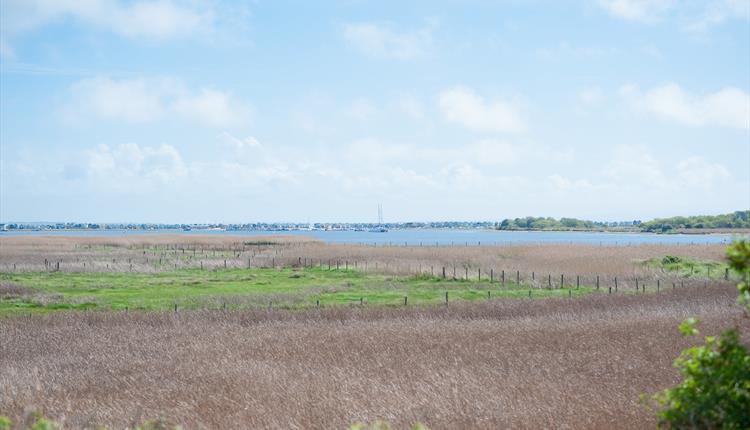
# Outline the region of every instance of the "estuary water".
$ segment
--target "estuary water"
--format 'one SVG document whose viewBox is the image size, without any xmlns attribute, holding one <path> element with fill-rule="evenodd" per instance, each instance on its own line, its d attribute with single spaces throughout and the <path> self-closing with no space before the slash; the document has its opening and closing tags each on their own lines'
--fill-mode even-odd
<svg viewBox="0 0 750 430">
<path fill-rule="evenodd" d="M 111 237 L 137 235 L 149 235 L 174 234 L 187 236 L 196 235 L 228 235 L 246 237 L 252 237 L 276 235 L 312 237 L 327 243 L 345 243 L 379 245 L 439 245 L 444 246 L 533 244 L 558 243 L 605 245 L 672 244 L 721 244 L 730 243 L 734 238 L 743 237 L 748 238 L 748 235 L 716 234 L 698 235 L 634 233 L 584 232 L 512 231 L 501 231 L 477 229 L 394 229 L 386 232 L 350 231 L 325 231 L 321 230 L 303 231 L 250 231 L 194 230 L 188 231 L 163 229 L 165 230 L 53 230 L 31 231 L 0 231 L 0 237 L 21 236 L 66 236 Z"/>
</svg>

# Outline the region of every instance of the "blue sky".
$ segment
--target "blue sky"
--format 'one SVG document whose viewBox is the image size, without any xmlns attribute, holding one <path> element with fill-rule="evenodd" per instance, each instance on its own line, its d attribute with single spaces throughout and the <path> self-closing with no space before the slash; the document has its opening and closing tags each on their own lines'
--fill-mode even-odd
<svg viewBox="0 0 750 430">
<path fill-rule="evenodd" d="M 712 214 L 750 208 L 750 4 L 749 0 L 417 1 L 257 1 L 253 2 L 154 0 L 3 0 L 0 7 L 0 221 L 185 222 L 306 221 L 376 221 L 378 202 L 383 204 L 386 221 L 427 220 L 491 220 L 530 215 L 612 220 L 643 219 L 680 214 Z"/>
</svg>

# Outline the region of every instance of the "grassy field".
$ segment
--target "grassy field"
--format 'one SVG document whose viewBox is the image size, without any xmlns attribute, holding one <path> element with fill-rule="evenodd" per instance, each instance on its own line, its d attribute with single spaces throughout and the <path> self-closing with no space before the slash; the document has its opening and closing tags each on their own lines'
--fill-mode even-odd
<svg viewBox="0 0 750 430">
<path fill-rule="evenodd" d="M 405 296 L 409 305 L 444 304 L 446 291 L 450 300 L 472 301 L 504 297 L 528 297 L 530 286 L 522 284 L 469 280 L 455 280 L 425 275 L 397 276 L 349 270 L 330 270 L 317 268 L 306 268 L 197 270 L 189 269 L 151 274 L 119 272 L 109 273 L 79 272 L 29 272 L 0 274 L 0 315 L 27 312 L 45 312 L 64 309 L 131 310 L 172 310 L 175 304 L 181 309 L 264 307 L 298 308 L 339 305 L 374 305 L 403 306 Z M 532 298 L 578 296 L 595 291 L 591 286 L 571 287 L 564 289 L 533 289 Z"/>
<path fill-rule="evenodd" d="M 189 429 L 246 428 L 343 429 L 356 422 L 388 421 L 397 429 L 404 429 L 419 421 L 433 430 L 466 428 L 479 429 L 515 428 L 606 429 L 655 428 L 655 415 L 642 404 L 639 398 L 675 384 L 680 378 L 671 363 L 682 349 L 700 340 L 683 338 L 676 327 L 688 315 L 701 319 L 701 332 L 708 336 L 742 319 L 734 286 L 668 290 L 659 294 L 590 294 L 577 299 L 505 300 L 454 303 L 448 306 L 381 307 L 340 306 L 305 310 L 263 310 L 159 312 L 64 312 L 0 319 L 0 412 L 21 423 L 29 410 L 36 410 L 70 428 L 130 428 L 144 420 L 164 417 Z"/>
<path fill-rule="evenodd" d="M 399 246 L 337 245 L 286 237 L 247 238 L 230 236 L 159 236 L 134 237 L 0 237 L 0 315 L 49 312 L 59 310 L 144 310 L 199 309 L 272 307 L 300 309 L 313 306 L 362 305 L 403 306 L 405 296 L 409 306 L 444 303 L 446 291 L 450 301 L 478 301 L 507 297 L 537 298 L 581 295 L 608 292 L 611 286 L 618 293 L 634 293 L 645 285 L 648 292 L 676 285 L 721 281 L 724 276 L 723 247 L 702 245 L 610 246 L 555 244 L 540 246 Z"/>
<path fill-rule="evenodd" d="M 420 421 L 432 429 L 475 428 L 639 428 L 654 426 L 654 415 L 641 404 L 640 397 L 675 384 L 679 376 L 670 363 L 692 341 L 681 337 L 676 326 L 688 316 L 702 319 L 702 333 L 711 334 L 742 316 L 736 304 L 735 279 L 724 280 L 723 246 L 600 246 L 590 245 L 403 247 L 336 245 L 274 237 L 249 242 L 239 237 L 198 237 L 151 236 L 110 238 L 0 238 L 0 412 L 23 424 L 35 410 L 69 428 L 134 428 L 136 423 L 161 417 L 190 429 L 247 427 L 252 428 L 346 428 L 355 422 L 387 421 L 402 429 Z"/>
</svg>

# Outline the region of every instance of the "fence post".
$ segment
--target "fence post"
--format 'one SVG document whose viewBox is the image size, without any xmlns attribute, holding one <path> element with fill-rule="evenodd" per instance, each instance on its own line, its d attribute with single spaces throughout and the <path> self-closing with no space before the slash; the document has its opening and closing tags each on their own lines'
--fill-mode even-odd
<svg viewBox="0 0 750 430">
<path fill-rule="evenodd" d="M 578 274 L 576 277 L 576 289 L 578 289 L 580 285 L 580 277 Z"/>
<path fill-rule="evenodd" d="M 448 294 L 448 291 L 446 291 L 445 294 L 445 304 L 447 307 L 449 298 Z"/>
<path fill-rule="evenodd" d="M 657 279 L 657 292 L 661 291 L 660 290 L 660 281 L 661 280 Z"/>
<path fill-rule="evenodd" d="M 551 274 L 548 274 L 548 285 L 550 289 L 552 287 L 551 280 Z"/>
<path fill-rule="evenodd" d="M 491 269 L 490 274 L 490 282 L 491 284 L 494 280 L 494 269 Z"/>
<path fill-rule="evenodd" d="M 505 284 L 505 273 L 504 268 L 501 273 L 502 284 L 503 288 Z"/>
<path fill-rule="evenodd" d="M 516 277 L 516 282 L 517 286 L 520 285 L 520 272 L 521 271 L 517 270 Z"/>
<path fill-rule="evenodd" d="M 725 270 L 724 279 L 727 280 L 729 279 L 729 268 L 725 268 Z"/>
<path fill-rule="evenodd" d="M 599 290 L 600 285 L 599 276 L 598 274 L 596 277 L 596 289 Z"/>
<path fill-rule="evenodd" d="M 564 274 L 561 274 L 561 281 L 560 288 L 563 288 L 564 286 Z"/>
<path fill-rule="evenodd" d="M 615 292 L 617 292 L 618 286 L 617 277 L 615 277 L 614 280 L 615 288 Z"/>
<path fill-rule="evenodd" d="M 442 269 L 442 278 L 445 279 L 446 277 L 445 266 L 443 266 Z"/>
<path fill-rule="evenodd" d="M 407 304 L 408 297 L 406 296 L 404 296 L 404 306 L 408 305 Z"/>
<path fill-rule="evenodd" d="M 481 281 L 481 268 L 478 268 L 478 281 L 482 282 Z"/>
</svg>

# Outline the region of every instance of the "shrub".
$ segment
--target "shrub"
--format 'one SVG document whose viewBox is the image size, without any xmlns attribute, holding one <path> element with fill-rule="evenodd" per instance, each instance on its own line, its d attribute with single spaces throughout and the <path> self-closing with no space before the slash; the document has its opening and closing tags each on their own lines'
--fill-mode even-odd
<svg viewBox="0 0 750 430">
<path fill-rule="evenodd" d="M 732 429 L 750 429 L 750 357 L 745 347 L 740 344 L 737 329 L 724 331 L 719 338 L 707 336 L 705 345 L 693 347 L 683 351 L 680 357 L 675 361 L 675 365 L 680 371 L 684 378 L 681 384 L 658 395 L 657 399 L 663 408 L 659 414 L 659 426 L 663 428 Z M 692 335 L 696 332 L 693 321 L 684 323 L 681 327 L 682 332 Z"/>
<path fill-rule="evenodd" d="M 664 265 L 679 264 L 681 261 L 680 257 L 668 255 L 662 258 L 662 264 Z"/>
<path fill-rule="evenodd" d="M 688 348 L 675 360 L 675 364 L 684 378 L 683 382 L 675 388 L 668 389 L 654 396 L 661 407 L 658 424 L 662 428 L 719 429 L 735 430 L 750 429 L 750 356 L 747 350 L 740 342 L 738 328 L 725 330 L 718 338 L 707 336 L 704 345 Z M 742 279 L 738 287 L 740 294 L 740 301 L 746 310 L 750 311 L 750 291 L 748 291 L 748 274 L 750 274 L 750 245 L 745 241 L 737 241 L 727 248 L 727 257 L 733 270 L 739 273 Z M 698 321 L 691 318 L 681 323 L 680 330 L 686 337 L 698 334 L 696 327 Z"/>
</svg>

